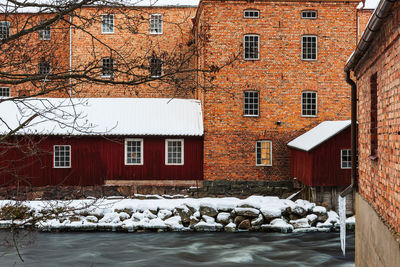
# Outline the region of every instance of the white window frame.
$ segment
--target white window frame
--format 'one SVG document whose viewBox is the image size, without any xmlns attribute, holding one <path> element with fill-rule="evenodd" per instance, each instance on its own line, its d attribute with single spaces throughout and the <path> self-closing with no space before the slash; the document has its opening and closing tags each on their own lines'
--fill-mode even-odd
<svg viewBox="0 0 400 267">
<path fill-rule="evenodd" d="M 59 168 L 61 169 L 72 168 L 72 156 L 71 145 L 54 145 L 53 148 L 53 168 Z M 58 147 L 68 147 L 69 149 L 69 166 L 56 166 L 56 157 L 55 148 Z"/>
<path fill-rule="evenodd" d="M 179 166 L 184 165 L 184 139 L 166 139 L 165 142 L 165 165 L 174 165 Z M 168 160 L 168 142 L 171 142 L 169 141 L 174 141 L 181 142 L 181 163 L 169 163 Z"/>
<path fill-rule="evenodd" d="M 260 58 L 260 35 L 256 34 L 245 34 L 243 38 L 243 52 L 244 60 L 248 60 L 250 61 L 255 60 L 259 60 Z M 257 58 L 246 58 L 246 37 L 256 37 L 258 38 L 257 47 L 258 52 L 257 54 Z"/>
<path fill-rule="evenodd" d="M 10 22 L 8 21 L 0 21 L 0 26 L 2 29 L 2 33 L 0 35 L 0 40 L 7 39 L 10 35 Z M 3 32 L 4 30 L 5 32 L 5 33 Z M 6 25 L 3 25 L 4 24 Z"/>
<path fill-rule="evenodd" d="M 301 18 L 304 19 L 312 19 L 310 20 L 316 19 L 318 18 L 318 14 L 317 10 L 302 10 L 301 13 Z M 311 12 L 315 13 L 315 17 L 306 17 L 305 18 L 304 13 L 308 13 L 306 12 Z"/>
<path fill-rule="evenodd" d="M 10 87 L 0 86 L 0 98 L 9 97 L 11 96 L 11 92 Z M 3 91 L 5 91 L 8 90 L 8 95 L 2 95 Z"/>
<path fill-rule="evenodd" d="M 317 61 L 318 59 L 318 36 L 316 35 L 302 35 L 301 40 L 301 59 L 304 61 Z M 315 59 L 308 59 L 304 58 L 303 48 L 304 46 L 304 40 L 302 40 L 306 37 L 315 37 L 316 46 L 315 55 Z"/>
<path fill-rule="evenodd" d="M 272 152 L 273 148 L 272 150 L 272 141 L 268 140 L 258 140 L 257 142 L 256 140 L 255 153 L 256 166 L 272 166 L 273 159 L 272 156 L 273 153 Z M 258 164 L 257 148 L 257 144 L 260 143 L 269 143 L 270 145 L 270 164 Z"/>
<path fill-rule="evenodd" d="M 243 92 L 243 116 L 248 117 L 259 117 L 260 115 L 260 95 L 259 91 L 253 90 L 247 90 Z M 246 93 L 257 93 L 257 114 L 246 114 L 246 106 L 245 108 L 246 102 Z"/>
<path fill-rule="evenodd" d="M 243 16 L 244 18 L 255 19 L 260 18 L 260 11 L 256 9 L 246 9 L 245 11 L 244 9 Z M 246 12 L 256 12 L 257 14 L 257 16 L 254 16 L 246 15 Z"/>
<path fill-rule="evenodd" d="M 114 76 L 114 58 L 110 57 L 105 57 L 101 59 L 102 66 L 101 73 L 101 77 L 104 78 L 113 78 Z M 112 74 L 104 74 L 104 61 L 102 60 L 110 60 L 110 64 L 112 61 Z"/>
<path fill-rule="evenodd" d="M 51 40 L 51 29 L 50 25 L 48 25 L 44 28 L 43 29 L 39 29 L 38 34 L 38 39 L 41 40 Z M 48 32 L 48 35 L 46 35 L 46 32 Z"/>
<path fill-rule="evenodd" d="M 156 34 L 154 35 L 163 34 L 163 15 L 161 14 L 150 14 L 149 24 L 150 28 L 150 34 Z M 157 22 L 160 24 L 155 25 L 155 22 Z M 157 20 L 156 18 L 157 16 Z M 158 31 L 159 30 L 161 31 Z"/>
<path fill-rule="evenodd" d="M 340 161 L 341 169 L 349 169 L 353 168 L 351 166 L 352 161 L 351 160 L 352 154 L 351 149 L 341 149 L 340 157 L 341 159 Z M 343 167 L 343 152 L 345 151 L 351 154 L 347 155 L 350 156 L 350 167 Z"/>
<path fill-rule="evenodd" d="M 101 33 L 104 34 L 114 34 L 115 30 L 115 15 L 113 14 L 102 14 L 101 17 Z M 107 20 L 108 25 L 106 28 L 105 24 L 106 26 L 106 17 L 109 21 L 110 16 L 112 19 L 112 29 L 111 31 L 107 31 L 109 30 L 109 24 Z"/>
<path fill-rule="evenodd" d="M 143 149 L 144 149 L 143 145 L 144 143 L 143 139 L 139 138 L 126 138 L 125 140 L 124 149 L 124 153 L 125 165 L 143 165 L 144 163 L 144 158 Z M 127 153 L 128 147 L 128 142 L 131 141 L 139 141 L 140 143 L 140 163 L 128 163 L 128 157 Z"/>
<path fill-rule="evenodd" d="M 301 117 L 317 117 L 318 115 L 318 92 L 314 91 L 302 91 L 301 94 Z M 311 93 L 315 94 L 315 115 L 304 115 L 303 112 L 304 111 L 303 108 L 303 94 L 305 94 L 306 93 Z"/>
</svg>

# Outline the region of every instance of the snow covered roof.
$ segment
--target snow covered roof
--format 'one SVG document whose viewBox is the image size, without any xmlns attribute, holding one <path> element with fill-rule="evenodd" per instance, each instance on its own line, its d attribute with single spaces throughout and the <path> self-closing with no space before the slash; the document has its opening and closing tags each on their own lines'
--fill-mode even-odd
<svg viewBox="0 0 400 267">
<path fill-rule="evenodd" d="M 377 7 L 380 1 L 381 0 L 365 0 L 365 3 L 363 8 L 362 7 L 362 3 L 361 1 L 357 7 L 359 9 L 374 9 Z"/>
<path fill-rule="evenodd" d="M 288 143 L 288 146 L 294 148 L 306 151 L 309 151 L 345 129 L 351 125 L 350 119 L 345 121 L 325 121 L 303 134 Z"/>
<path fill-rule="evenodd" d="M 189 99 L 133 98 L 90 98 L 86 99 L 74 98 L 49 98 L 43 99 L 33 98 L 18 102 L 7 101 L 0 103 L 0 134 L 5 134 L 36 114 L 40 114 L 26 126 L 15 134 L 50 135 L 148 135 L 203 136 L 203 121 L 200 101 Z"/>
</svg>

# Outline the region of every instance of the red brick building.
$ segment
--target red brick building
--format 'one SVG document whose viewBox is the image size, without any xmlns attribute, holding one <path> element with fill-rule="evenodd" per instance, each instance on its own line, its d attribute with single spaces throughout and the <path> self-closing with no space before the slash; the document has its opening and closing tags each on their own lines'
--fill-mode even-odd
<svg viewBox="0 0 400 267">
<path fill-rule="evenodd" d="M 201 86 L 198 95 L 204 106 L 204 177 L 208 180 L 286 180 L 290 178 L 289 153 L 286 143 L 325 120 L 342 120 L 350 118 L 350 89 L 343 79 L 342 67 L 356 45 L 357 35 L 357 1 L 217 1 L 205 0 L 200 2 L 196 16 L 196 41 L 202 52 L 198 60 L 199 68 L 229 64 L 212 77 L 212 87 L 208 86 L 211 78 L 206 75 L 198 77 L 198 82 Z"/>
<path fill-rule="evenodd" d="M 357 117 L 353 119 L 358 121 L 358 184 L 358 190 L 356 200 L 357 227 L 356 232 L 356 266 L 398 266 L 400 261 L 400 155 L 399 151 L 400 143 L 400 127 L 399 123 L 400 115 L 399 107 L 400 95 L 400 1 L 381 0 L 375 11 L 354 53 L 346 65 L 345 70 L 348 74 L 352 70 L 357 80 L 353 87 L 357 94 Z"/>
</svg>

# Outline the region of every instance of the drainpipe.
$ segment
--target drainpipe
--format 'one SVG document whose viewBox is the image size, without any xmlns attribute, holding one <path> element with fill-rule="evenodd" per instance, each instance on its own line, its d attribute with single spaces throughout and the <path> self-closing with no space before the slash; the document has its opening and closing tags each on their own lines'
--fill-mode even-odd
<svg viewBox="0 0 400 267">
<path fill-rule="evenodd" d="M 356 159 L 357 155 L 357 99 L 357 89 L 356 84 L 350 77 L 350 70 L 345 71 L 345 79 L 347 83 L 351 86 L 351 167 L 352 165 L 351 174 L 351 184 L 344 191 L 339 194 L 342 198 L 352 192 L 357 185 L 356 181 L 357 173 Z"/>
</svg>

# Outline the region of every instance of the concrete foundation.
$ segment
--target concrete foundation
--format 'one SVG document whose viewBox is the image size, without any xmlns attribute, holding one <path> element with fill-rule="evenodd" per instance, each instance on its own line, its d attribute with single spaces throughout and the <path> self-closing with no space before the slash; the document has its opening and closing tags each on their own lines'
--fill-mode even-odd
<svg viewBox="0 0 400 267">
<path fill-rule="evenodd" d="M 365 267 L 391 267 L 400 266 L 400 236 L 392 231 L 382 220 L 379 215 L 358 192 L 356 195 L 356 243 L 355 260 L 356 266 Z"/>
</svg>

